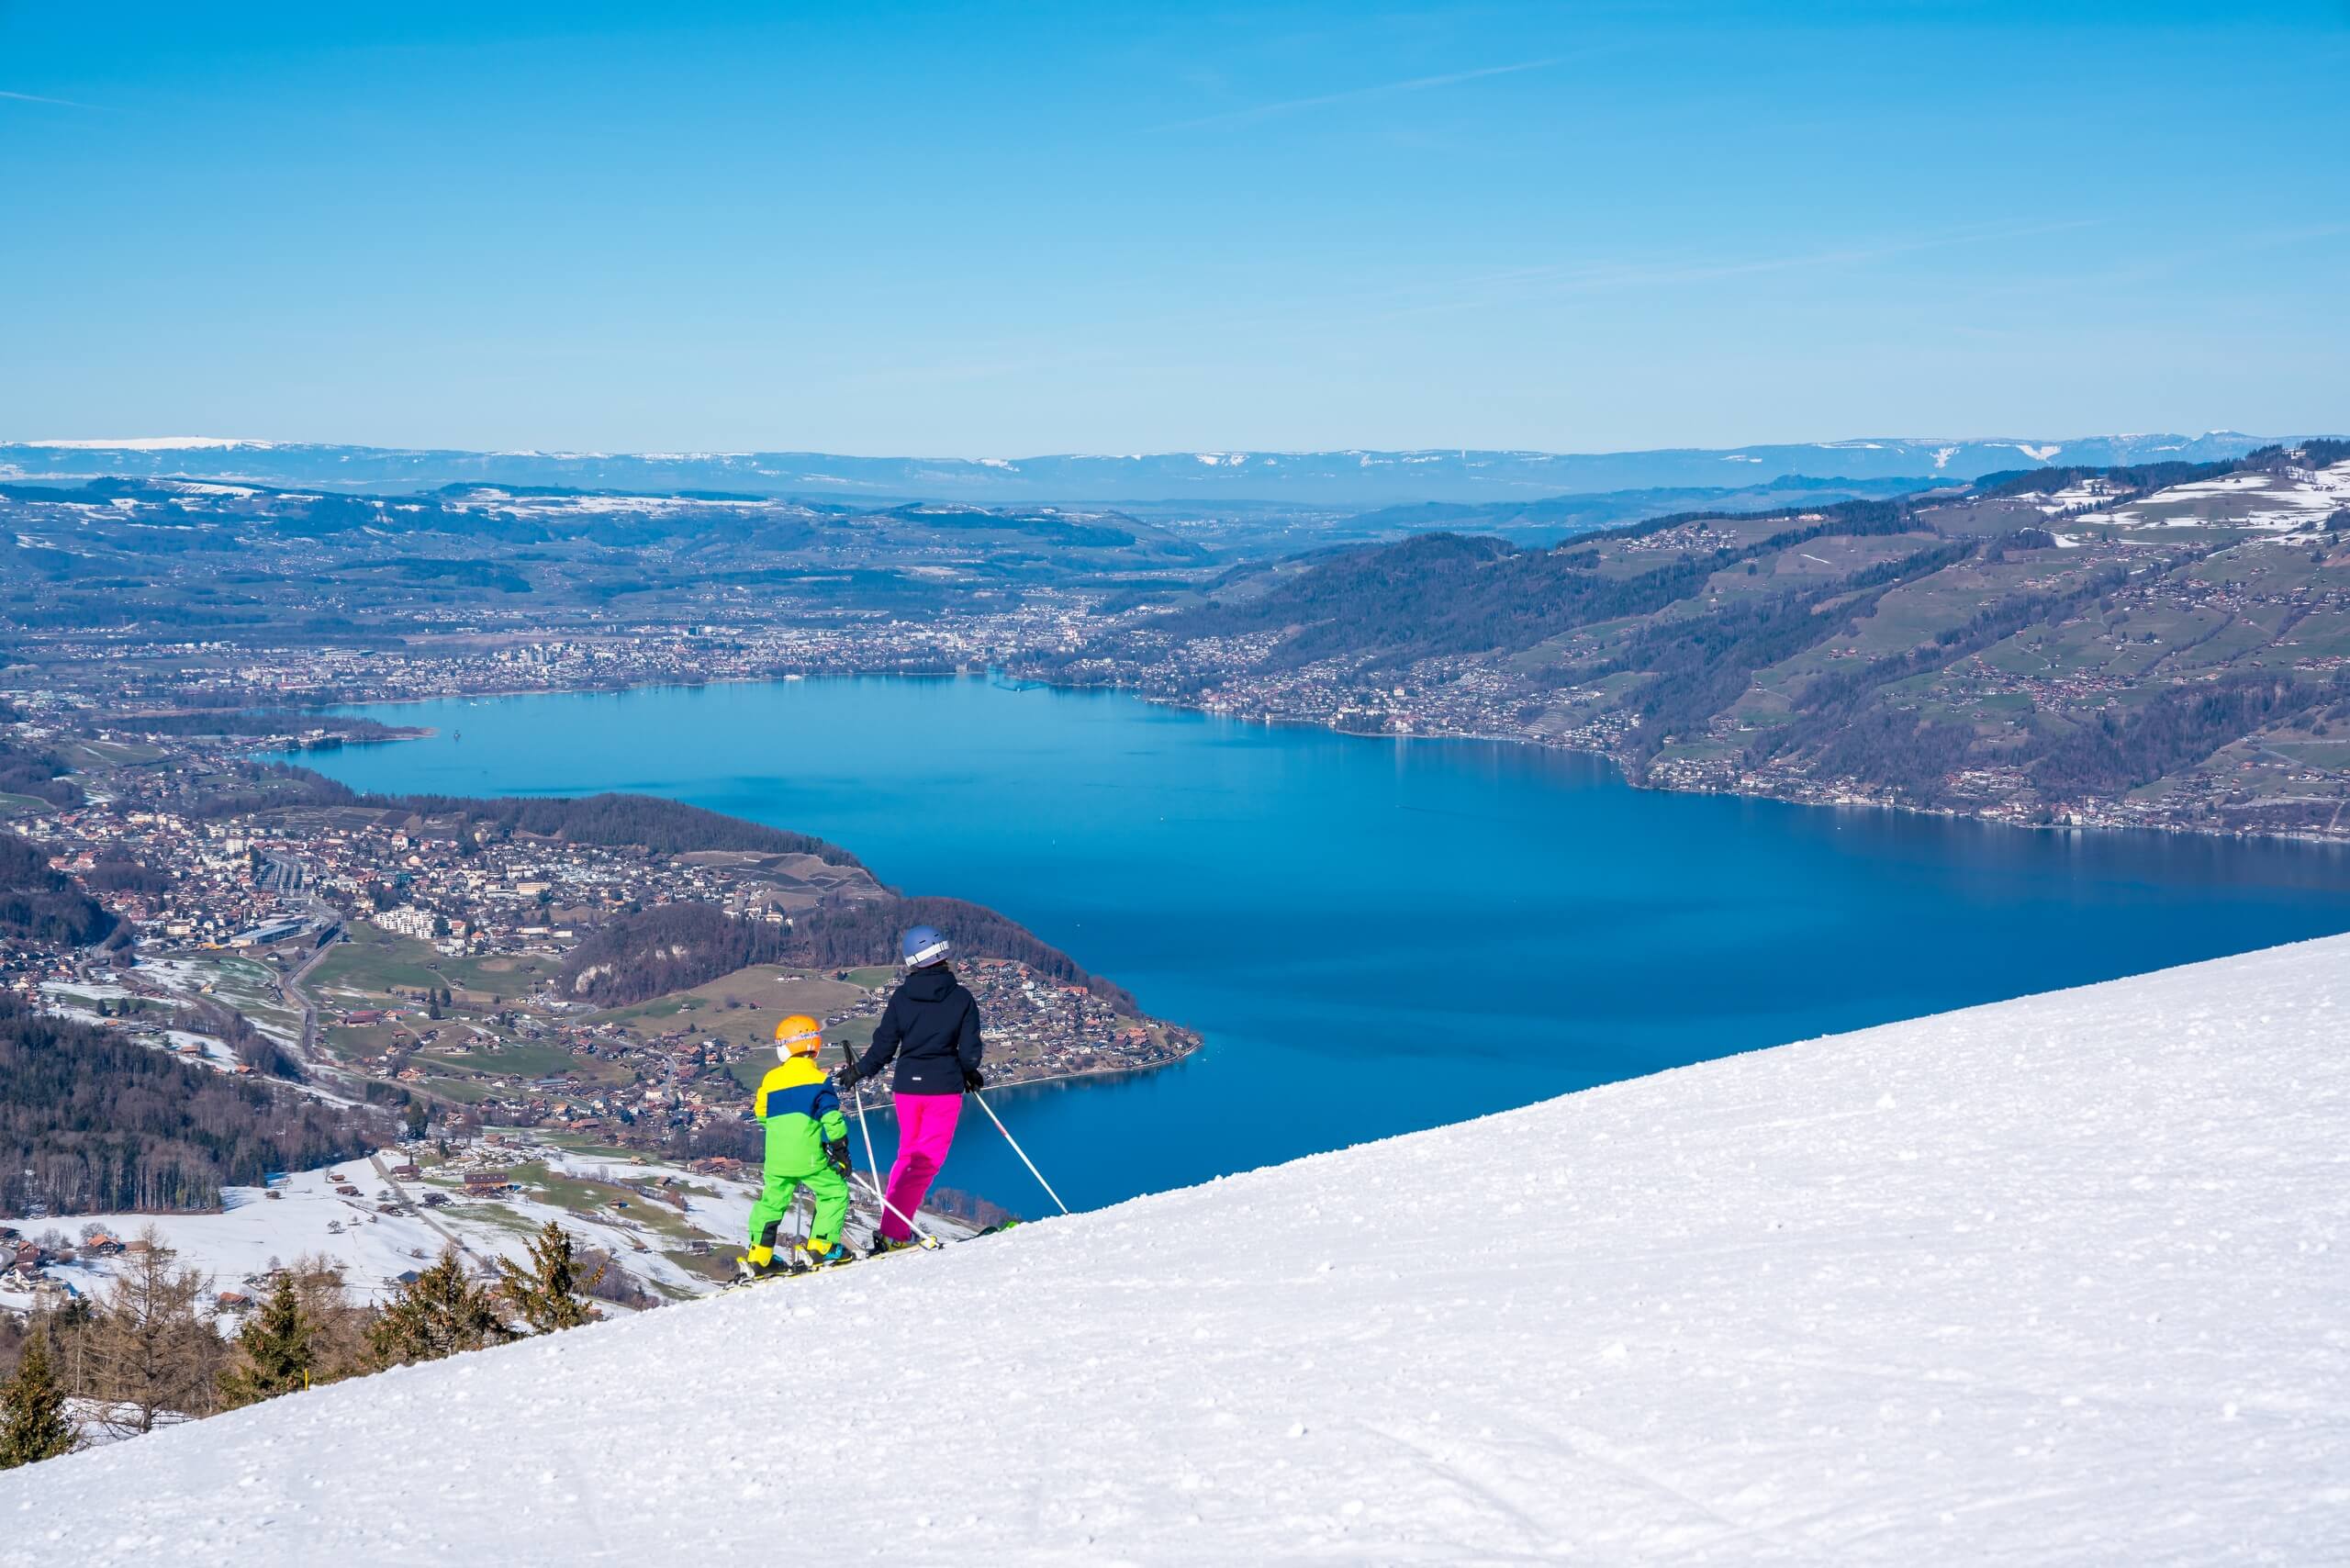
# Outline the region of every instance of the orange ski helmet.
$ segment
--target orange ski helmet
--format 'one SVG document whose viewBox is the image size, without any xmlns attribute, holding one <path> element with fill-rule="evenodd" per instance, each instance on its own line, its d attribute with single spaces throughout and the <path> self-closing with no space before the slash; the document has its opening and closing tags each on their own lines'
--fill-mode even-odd
<svg viewBox="0 0 2350 1568">
<path fill-rule="evenodd" d="M 794 1054 L 816 1054 L 822 1044 L 822 1026 L 816 1019 L 805 1014 L 795 1014 L 778 1020 L 774 1033 L 778 1058 L 787 1060 Z"/>
</svg>

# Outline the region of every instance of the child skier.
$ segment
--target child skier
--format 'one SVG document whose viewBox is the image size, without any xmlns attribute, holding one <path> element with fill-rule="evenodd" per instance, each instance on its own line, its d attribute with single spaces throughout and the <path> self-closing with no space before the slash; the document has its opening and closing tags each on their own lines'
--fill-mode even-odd
<svg viewBox="0 0 2350 1568">
<path fill-rule="evenodd" d="M 755 1279 L 843 1261 L 850 1256 L 839 1238 L 848 1203 L 847 1175 L 850 1169 L 846 1126 L 835 1091 L 815 1060 L 822 1045 L 821 1025 L 811 1017 L 797 1014 L 780 1020 L 775 1030 L 778 1064 L 766 1074 L 755 1098 L 755 1114 L 765 1123 L 764 1187 L 750 1216 L 747 1255 L 738 1261 L 738 1277 Z M 805 1185 L 814 1200 L 814 1215 L 807 1243 L 794 1254 L 779 1260 L 775 1251 L 778 1229 L 799 1188 Z"/>
<path fill-rule="evenodd" d="M 886 1006 L 864 1057 L 840 1070 L 836 1080 L 843 1090 L 876 1075 L 895 1057 L 894 1103 L 900 1131 L 900 1150 L 887 1187 L 887 1204 L 873 1246 L 877 1254 L 908 1245 L 912 1234 L 905 1217 L 915 1214 L 952 1146 L 964 1093 L 982 1088 L 983 1045 L 975 998 L 957 980 L 946 961 L 952 950 L 948 940 L 934 928 L 920 925 L 904 933 L 901 950 L 909 972 Z"/>
</svg>

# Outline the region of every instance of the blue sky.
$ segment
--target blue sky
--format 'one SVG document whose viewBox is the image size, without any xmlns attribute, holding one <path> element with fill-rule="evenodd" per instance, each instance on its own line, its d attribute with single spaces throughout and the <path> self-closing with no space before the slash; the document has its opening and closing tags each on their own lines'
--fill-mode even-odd
<svg viewBox="0 0 2350 1568">
<path fill-rule="evenodd" d="M 403 444 L 632 450 L 772 448 L 973 455 L 1200 448 L 1476 445 L 1579 450 L 1855 436 L 2350 428 L 2350 6 L 1298 4 L 1252 6 L 627 5 L 38 6 L 0 1 L 0 438 L 218 434 Z"/>
</svg>

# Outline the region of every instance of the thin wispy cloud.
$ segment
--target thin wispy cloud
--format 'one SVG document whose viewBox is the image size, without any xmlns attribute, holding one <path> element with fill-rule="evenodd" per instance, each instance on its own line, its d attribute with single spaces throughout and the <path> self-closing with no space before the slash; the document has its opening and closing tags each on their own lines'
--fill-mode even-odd
<svg viewBox="0 0 2350 1568">
<path fill-rule="evenodd" d="M 1275 117 L 1350 102 L 1450 86 L 1478 80 L 1550 68 L 1564 63 L 1568 57 L 1561 56 L 1438 74 L 1259 105 L 1150 127 L 1153 131 L 1165 132 L 1248 124 Z"/>
<path fill-rule="evenodd" d="M 1997 286 L 1979 291 L 1981 298 L 2047 297 L 2060 290 L 2085 292 L 2111 301 L 2118 290 L 2166 282 L 2201 267 L 2233 262 L 2250 254 L 2318 243 L 2350 236 L 2350 221 L 2234 233 L 2213 242 L 2154 251 L 2136 245 L 2101 258 L 2102 264 L 2085 264 L 2061 273 L 2033 272 L 2016 274 Z M 2249 281 L 2257 274 L 2238 271 L 2233 276 Z"/>
<path fill-rule="evenodd" d="M 1524 303 L 1541 298 L 1617 290 L 1702 284 L 1762 274 L 1860 267 L 1946 248 L 2018 240 L 2097 226 L 2100 219 L 2084 218 L 2032 223 L 1998 223 L 1763 256 L 1606 262 L 1569 266 L 1528 266 L 1503 270 L 1457 281 L 1440 296 L 1378 312 L 1370 319 L 1383 320 Z"/>
<path fill-rule="evenodd" d="M 98 109 L 103 106 L 76 101 L 6 90 L 0 90 L 0 99 L 48 106 L 71 107 L 80 109 Z"/>
</svg>

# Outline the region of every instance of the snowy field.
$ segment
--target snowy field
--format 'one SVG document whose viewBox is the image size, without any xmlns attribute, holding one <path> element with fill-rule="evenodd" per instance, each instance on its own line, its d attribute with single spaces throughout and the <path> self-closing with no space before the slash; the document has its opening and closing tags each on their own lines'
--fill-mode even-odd
<svg viewBox="0 0 2350 1568">
<path fill-rule="evenodd" d="M 101 1002 L 109 1006 L 141 1000 L 134 991 L 101 982 L 46 980 L 39 985 L 40 1011 L 50 1015 L 93 1026 L 123 1030 L 124 1037 L 218 1071 L 233 1071 L 238 1062 L 232 1048 L 213 1036 L 152 1025 L 151 1020 L 140 1020 L 129 1025 L 98 1012 Z"/>
<path fill-rule="evenodd" d="M 385 1185 L 365 1159 L 334 1168 L 364 1193 L 364 1200 L 338 1197 L 324 1170 L 297 1173 L 277 1183 L 281 1198 L 264 1201 L 262 1189 L 231 1188 L 225 1191 L 226 1211 L 217 1215 L 91 1215 L 19 1223 L 29 1234 L 51 1225 L 72 1237 L 94 1223 L 118 1238 L 130 1238 L 151 1226 L 179 1255 L 178 1262 L 213 1275 L 215 1291 L 254 1292 L 244 1279 L 306 1255 L 324 1255 L 341 1264 L 354 1294 L 376 1299 L 387 1293 L 388 1282 L 401 1271 L 424 1268 L 444 1243 L 420 1218 L 377 1215 L 372 1196 Z M 70 1268 L 50 1268 L 48 1274 L 86 1296 L 103 1296 L 121 1260 L 88 1259 Z"/>
<path fill-rule="evenodd" d="M 1742 1056 L 1024 1229 L 936 1255 L 911 1254 L 298 1396 L 0 1477 L 0 1564 L 766 1563 L 804 1553 L 829 1563 L 1684 1562 L 2300 1564 L 2350 1562 L 2350 1014 L 2348 937 Z"/>
<path fill-rule="evenodd" d="M 299 1047 L 300 1017 L 274 991 L 269 971 L 252 960 L 236 958 L 151 959 L 138 971 L 143 990 L 98 980 L 43 980 L 39 987 L 41 1010 L 50 1014 L 86 1025 L 121 1028 L 132 1041 L 172 1052 L 214 1070 L 233 1071 L 239 1063 L 232 1048 L 213 1035 L 161 1026 L 156 1020 L 174 1011 L 177 1000 L 196 1002 L 210 998 L 241 1012 L 258 1032 L 289 1049 Z M 128 1023 L 99 1013 L 102 1003 L 120 1014 L 125 1005 L 143 1009 L 169 1002 L 159 1011 L 141 1013 Z M 320 1099 L 348 1103 L 343 1097 L 307 1083 L 299 1091 Z"/>
<path fill-rule="evenodd" d="M 2086 524 L 2105 524 L 2124 529 L 2239 527 L 2299 537 L 2322 528 L 2332 513 L 2350 505 L 2350 463 L 2340 463 L 2319 470 L 2295 469 L 2281 475 L 2260 472 L 2242 472 L 2161 489 L 2115 509 L 2081 512 L 2074 521 Z M 2052 497 L 2042 511 L 2057 511 L 2082 505 L 2099 506 L 2108 494 L 2103 481 L 2093 480 Z"/>
<path fill-rule="evenodd" d="M 632 1196 L 630 1211 L 583 1211 L 554 1202 L 532 1184 L 488 1199 L 465 1196 L 461 1178 L 445 1170 L 396 1183 L 386 1174 L 408 1158 L 397 1149 L 278 1179 L 271 1188 L 226 1188 L 222 1213 L 177 1215 L 98 1214 L 16 1223 L 30 1235 L 52 1227 L 72 1238 L 92 1224 L 124 1240 L 152 1227 L 178 1255 L 178 1263 L 211 1275 L 214 1290 L 258 1294 L 252 1278 L 303 1256 L 323 1256 L 341 1265 L 353 1297 L 381 1303 L 397 1293 L 399 1273 L 426 1267 L 453 1240 L 474 1273 L 487 1275 L 499 1257 L 523 1261 L 533 1233 L 550 1219 L 565 1226 L 579 1243 L 609 1252 L 632 1274 L 662 1295 L 677 1300 L 714 1292 L 718 1283 L 666 1256 L 696 1236 L 711 1243 L 713 1254 L 731 1260 L 744 1245 L 756 1186 L 655 1161 L 640 1164 L 532 1143 L 511 1142 L 493 1152 L 497 1166 L 543 1164 L 554 1174 L 655 1189 L 665 1176 L 685 1183 L 682 1210 Z M 102 1297 L 125 1260 L 98 1257 L 44 1270 L 48 1277 L 85 1296 Z M 850 1234 L 862 1241 L 878 1214 L 862 1198 L 852 1204 Z M 24 1310 L 33 1304 L 29 1294 L 0 1291 L 0 1309 Z M 957 1238 L 966 1227 L 926 1215 L 925 1226 Z M 406 1200 L 403 1214 L 380 1213 L 382 1194 Z M 425 1209 L 420 1200 L 432 1192 L 451 1199 L 446 1206 Z M 676 1225 L 666 1227 L 635 1216 L 656 1210 Z M 356 1198 L 338 1193 L 339 1184 L 358 1188 Z M 804 1225 L 804 1210 L 792 1216 L 794 1232 Z"/>
<path fill-rule="evenodd" d="M 247 1279 L 302 1256 L 323 1255 L 341 1264 L 354 1296 L 381 1302 L 396 1292 L 398 1273 L 426 1267 L 452 1239 L 461 1245 L 474 1271 L 487 1272 L 500 1256 L 522 1260 L 532 1231 L 551 1218 L 562 1224 L 582 1243 L 612 1252 L 631 1272 L 659 1288 L 684 1295 L 715 1288 L 653 1249 L 636 1251 L 646 1234 L 621 1215 L 587 1217 L 520 1192 L 487 1202 L 458 1196 L 445 1208 L 426 1211 L 415 1205 L 427 1192 L 463 1193 L 453 1181 L 412 1181 L 393 1186 L 375 1163 L 363 1157 L 332 1169 L 298 1172 L 275 1182 L 274 1200 L 258 1188 L 229 1188 L 223 1214 L 72 1215 L 53 1222 L 22 1222 L 33 1231 L 49 1223 L 73 1236 L 93 1222 L 121 1239 L 152 1226 L 179 1255 L 180 1263 L 213 1275 L 216 1290 L 255 1291 Z M 739 1250 L 753 1197 L 746 1185 L 695 1176 L 697 1186 L 721 1194 L 689 1199 L 688 1224 L 724 1248 Z M 47 1272 L 85 1295 L 102 1295 L 121 1260 L 94 1259 Z M 515 1152 L 549 1156 L 552 1167 L 600 1176 L 607 1169 L 654 1182 L 668 1168 L 640 1169 L 532 1148 Z M 403 1191 L 410 1201 L 407 1214 L 379 1213 L 378 1193 Z M 331 1172 L 361 1191 L 357 1199 L 338 1194 Z M 381 1157 L 386 1170 L 407 1157 L 394 1149 Z"/>
</svg>

